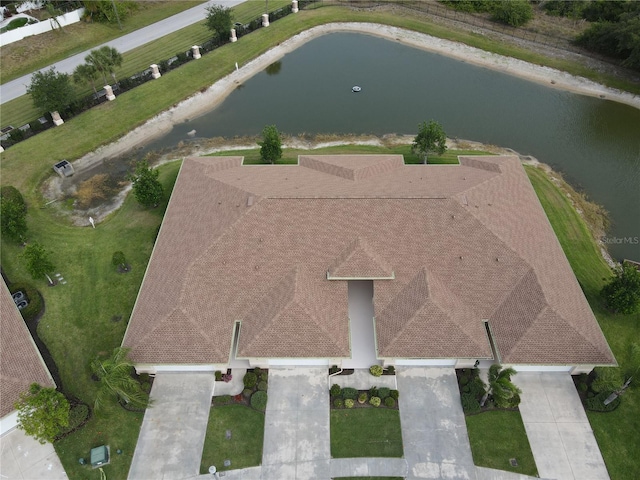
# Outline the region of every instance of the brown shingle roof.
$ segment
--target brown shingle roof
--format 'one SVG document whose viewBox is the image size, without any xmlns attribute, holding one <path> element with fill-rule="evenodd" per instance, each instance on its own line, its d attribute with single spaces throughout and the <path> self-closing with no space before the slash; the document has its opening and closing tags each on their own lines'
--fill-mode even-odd
<svg viewBox="0 0 640 480">
<path fill-rule="evenodd" d="M 0 280 L 0 343 L 0 419 L 14 410 L 14 403 L 19 400 L 20 394 L 27 391 L 32 383 L 37 383 L 46 387 L 56 387 L 18 310 L 5 283 Z"/>
<path fill-rule="evenodd" d="M 460 165 L 403 165 L 401 156 L 301 156 L 297 166 L 242 166 L 240 157 L 185 159 L 123 344 L 132 347 L 132 359 L 143 364 L 228 363 L 235 322 L 241 322 L 238 355 L 250 357 L 350 357 L 347 282 L 328 278 L 390 278 L 373 281 L 379 356 L 414 358 L 483 358 L 492 356 L 483 321 L 488 321 L 504 363 L 612 363 L 613 357 L 526 176 L 516 157 L 462 157 Z"/>
</svg>

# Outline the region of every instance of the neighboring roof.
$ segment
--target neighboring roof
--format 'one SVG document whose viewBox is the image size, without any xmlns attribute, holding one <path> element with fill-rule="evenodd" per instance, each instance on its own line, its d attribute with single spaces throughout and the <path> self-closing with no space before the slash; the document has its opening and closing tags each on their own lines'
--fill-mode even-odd
<svg viewBox="0 0 640 480">
<path fill-rule="evenodd" d="M 378 355 L 391 358 L 492 358 L 484 321 L 488 321 L 502 362 L 532 364 L 609 364 L 615 361 L 523 169 L 516 157 L 460 157 L 460 165 L 405 165 L 401 156 L 352 155 L 348 156 L 300 156 L 298 165 L 242 165 L 242 157 L 193 157 L 184 160 L 123 344 L 132 348 L 131 359 L 142 364 L 228 363 L 236 321 L 241 323 L 237 356 L 257 358 L 290 357 L 350 358 L 347 279 L 374 278 L 374 305 Z"/>
<path fill-rule="evenodd" d="M 18 309 L 17 308 L 5 283 L 0 280 L 0 343 L 0 419 L 14 410 L 14 403 L 18 401 L 21 393 L 28 391 L 31 384 L 36 383 L 46 387 L 56 387 Z"/>
</svg>

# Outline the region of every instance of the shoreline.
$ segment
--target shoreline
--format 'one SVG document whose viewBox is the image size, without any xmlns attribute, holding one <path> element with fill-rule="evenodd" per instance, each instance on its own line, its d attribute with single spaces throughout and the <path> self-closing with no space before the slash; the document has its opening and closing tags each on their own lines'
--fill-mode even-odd
<svg viewBox="0 0 640 480">
<path fill-rule="evenodd" d="M 198 92 L 171 108 L 157 115 L 116 141 L 101 147 L 73 162 L 75 170 L 91 167 L 94 162 L 122 155 L 149 142 L 170 131 L 175 125 L 213 110 L 242 83 L 255 75 L 271 64 L 310 41 L 323 35 L 339 32 L 357 33 L 376 36 L 475 65 L 504 73 L 553 88 L 621 103 L 640 109 L 640 96 L 610 88 L 587 79 L 579 77 L 548 67 L 528 63 L 521 60 L 492 53 L 467 45 L 396 27 L 370 23 L 331 23 L 324 25 L 313 27 L 290 38 L 247 63 L 232 73 L 220 79 L 203 92 Z"/>
</svg>

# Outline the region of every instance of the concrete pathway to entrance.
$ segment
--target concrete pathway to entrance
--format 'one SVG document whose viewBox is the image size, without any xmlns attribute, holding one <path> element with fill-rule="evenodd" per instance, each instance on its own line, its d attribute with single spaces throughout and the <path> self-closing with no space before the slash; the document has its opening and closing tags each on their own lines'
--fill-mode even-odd
<svg viewBox="0 0 640 480">
<path fill-rule="evenodd" d="M 269 396 L 265 419 L 265 431 L 262 462 L 262 480 L 304 479 L 315 480 L 329 480 L 331 475 L 330 462 L 329 408 L 327 378 L 327 367 L 302 368 L 294 367 L 287 369 L 269 368 Z"/>
<path fill-rule="evenodd" d="M 0 479 L 31 480 L 41 479 L 52 480 L 62 480 L 68 478 L 64 469 L 51 443 L 41 444 L 31 437 L 26 435 L 23 431 L 16 428 L 0 438 Z"/>
<path fill-rule="evenodd" d="M 199 474 L 200 465 L 215 379 L 213 372 L 193 373 L 178 372 L 174 373 L 160 373 L 156 375 L 151 392 L 153 407 L 146 410 L 128 478 L 134 480 L 146 480 L 150 479 L 175 480 L 193 477 Z"/>
<path fill-rule="evenodd" d="M 368 369 L 372 364 L 381 365 L 381 361 L 377 359 L 377 355 L 373 322 L 374 315 L 373 300 L 374 281 L 348 281 L 348 311 L 350 323 L 350 341 L 352 358 L 343 360 L 342 364 L 343 368 Z"/>
<path fill-rule="evenodd" d="M 454 368 L 403 367 L 397 369 L 397 382 L 400 393 L 399 402 L 404 454 L 408 467 L 407 479 L 476 479 L 476 470 L 473 461 L 463 413 Z"/>
<path fill-rule="evenodd" d="M 514 382 L 522 390 L 520 411 L 539 474 L 542 478 L 551 478 L 559 480 L 609 480 L 609 476 L 600 451 L 570 375 L 566 373 L 525 373 L 521 372 L 512 378 Z"/>
</svg>

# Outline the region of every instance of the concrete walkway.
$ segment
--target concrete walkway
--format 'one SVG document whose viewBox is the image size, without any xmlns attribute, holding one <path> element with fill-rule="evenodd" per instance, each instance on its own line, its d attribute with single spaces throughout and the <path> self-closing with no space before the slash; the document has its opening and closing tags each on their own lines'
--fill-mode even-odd
<svg viewBox="0 0 640 480">
<path fill-rule="evenodd" d="M 215 382 L 213 394 L 214 396 L 229 395 L 233 396 L 242 393 L 244 386 L 243 378 L 247 371 L 247 368 L 232 368 L 232 378 L 230 382 Z"/>
<path fill-rule="evenodd" d="M 198 475 L 199 471 L 215 380 L 213 372 L 194 373 L 177 372 L 156 374 L 151 393 L 153 406 L 146 411 L 131 465 L 128 478 L 134 480 L 160 479 L 165 480 L 178 480 Z"/>
<path fill-rule="evenodd" d="M 540 477 L 562 480 L 610 480 L 605 464 L 582 405 L 570 375 L 566 373 L 520 373 L 513 377 L 513 382 L 522 389 L 520 411 Z"/>
<path fill-rule="evenodd" d="M 349 375 L 336 375 L 329 377 L 329 387 L 335 383 L 343 388 L 349 387 L 361 390 L 370 389 L 373 385 L 379 388 L 384 387 L 392 389 L 397 389 L 397 385 L 396 376 L 392 375 L 384 375 L 380 377 L 375 377 L 371 375 L 367 367 L 366 369 L 355 369 L 353 374 Z"/>
<path fill-rule="evenodd" d="M 367 369 L 372 365 L 382 365 L 381 361 L 377 359 L 377 355 L 373 322 L 374 315 L 373 300 L 374 281 L 356 281 L 352 280 L 348 282 L 348 308 L 350 332 L 350 341 L 352 358 L 343 360 L 342 364 L 343 368 Z"/>
<path fill-rule="evenodd" d="M 64 469 L 51 443 L 41 444 L 31 437 L 25 435 L 23 431 L 16 428 L 0 438 L 0 478 L 4 479 L 25 480 L 64 480 L 68 478 Z"/>
<path fill-rule="evenodd" d="M 397 369 L 400 414 L 404 452 L 408 465 L 407 479 L 438 479 L 442 478 L 467 480 L 476 478 L 476 468 L 473 461 L 463 413 L 454 369 L 444 368 L 411 367 Z"/>
<path fill-rule="evenodd" d="M 380 477 L 384 476 L 397 477 L 405 477 L 407 474 L 407 461 L 402 458 L 342 458 L 331 460 L 331 478 L 338 477 L 354 477 L 371 476 Z"/>
<path fill-rule="evenodd" d="M 206 18 L 206 8 L 211 4 L 219 4 L 229 8 L 241 3 L 246 0 L 216 0 L 201 4 L 197 6 L 138 30 L 87 50 L 41 69 L 39 71 L 47 70 L 53 65 L 58 72 L 72 74 L 76 67 L 84 62 L 84 58 L 89 54 L 90 50 L 99 48 L 106 45 L 117 49 L 120 53 L 124 53 L 176 31 L 202 21 Z M 0 104 L 7 102 L 26 94 L 26 88 L 30 84 L 32 73 L 0 85 Z M 158 58 L 158 62 L 164 59 Z"/>
<path fill-rule="evenodd" d="M 330 480 L 330 460 L 329 409 L 326 367 L 306 368 L 292 368 L 287 369 L 269 368 L 269 398 L 266 411 L 262 466 L 262 480 L 271 480 L 295 479 L 300 480 Z"/>
</svg>

